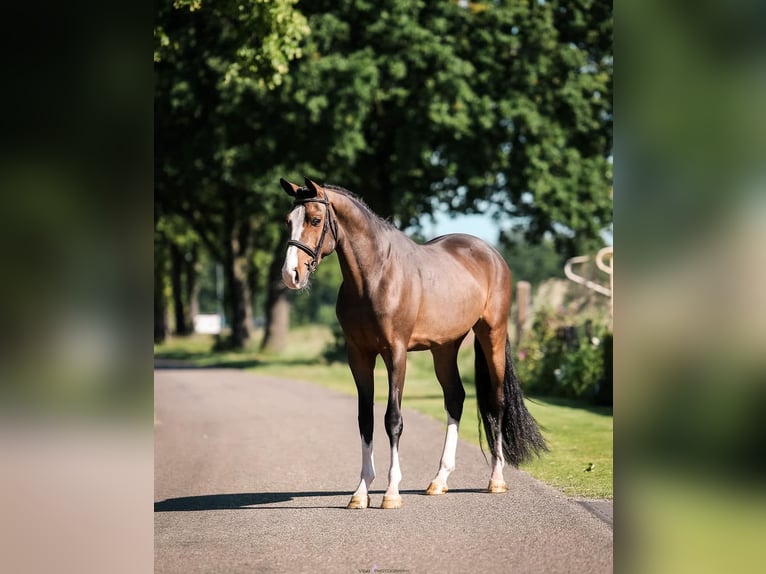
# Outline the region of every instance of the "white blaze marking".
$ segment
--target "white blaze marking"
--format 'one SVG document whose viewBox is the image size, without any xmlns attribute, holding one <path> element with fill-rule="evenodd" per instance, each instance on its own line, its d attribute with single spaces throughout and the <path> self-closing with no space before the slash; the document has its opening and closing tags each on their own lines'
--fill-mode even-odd
<svg viewBox="0 0 766 574">
<path fill-rule="evenodd" d="M 287 250 L 285 261 L 282 270 L 282 275 L 285 285 L 292 289 L 299 287 L 295 280 L 295 273 L 298 267 L 298 248 L 294 246 L 289 246 Z M 295 208 L 289 215 L 291 226 L 291 235 L 290 239 L 300 241 L 305 215 L 305 207 L 301 205 Z"/>
</svg>

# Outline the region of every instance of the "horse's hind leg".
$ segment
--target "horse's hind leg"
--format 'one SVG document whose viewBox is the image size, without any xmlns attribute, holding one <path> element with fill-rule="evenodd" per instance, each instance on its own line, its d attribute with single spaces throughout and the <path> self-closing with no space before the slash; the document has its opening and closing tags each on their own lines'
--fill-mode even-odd
<svg viewBox="0 0 766 574">
<path fill-rule="evenodd" d="M 487 370 L 482 377 L 477 366 L 476 380 L 477 398 L 482 409 L 481 394 L 486 398 L 485 410 L 482 414 L 485 426 L 488 424 L 492 427 L 487 434 L 487 438 L 494 437 L 494 442 L 489 444 L 492 454 L 492 471 L 489 483 L 488 490 L 495 493 L 505 492 L 507 488 L 503 473 L 505 462 L 503 451 L 503 439 L 502 426 L 505 407 L 505 400 L 503 387 L 506 362 L 505 346 L 507 335 L 506 324 L 491 326 L 486 321 L 480 321 L 474 328 L 478 344 L 483 352 L 486 362 Z"/>
<path fill-rule="evenodd" d="M 348 361 L 356 384 L 358 396 L 358 421 L 362 445 L 362 466 L 359 484 L 347 506 L 350 509 L 367 508 L 370 504 L 369 492 L 371 484 L 375 477 L 373 453 L 373 431 L 374 413 L 373 409 L 374 387 L 374 374 L 375 354 L 362 351 L 349 343 L 348 350 Z"/>
<path fill-rule="evenodd" d="M 447 428 L 439 469 L 436 476 L 429 485 L 426 491 L 428 495 L 444 494 L 448 491 L 447 480 L 450 474 L 455 469 L 455 462 L 459 423 L 462 415 L 465 393 L 457 366 L 457 356 L 462 339 L 458 341 L 432 350 L 436 375 L 439 382 L 442 387 L 445 399 L 445 409 L 448 415 Z"/>
</svg>

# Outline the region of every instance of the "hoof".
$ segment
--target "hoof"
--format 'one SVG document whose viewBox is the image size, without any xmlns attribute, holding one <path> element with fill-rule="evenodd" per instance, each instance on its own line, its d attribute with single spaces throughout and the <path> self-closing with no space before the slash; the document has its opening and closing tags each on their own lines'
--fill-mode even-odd
<svg viewBox="0 0 766 574">
<path fill-rule="evenodd" d="M 448 489 L 447 485 L 443 485 L 435 482 L 431 482 L 426 490 L 425 495 L 438 495 L 447 493 L 449 489 Z"/>
<path fill-rule="evenodd" d="M 488 487 L 488 492 L 493 493 L 505 493 L 507 490 L 507 484 L 503 481 L 498 481 L 490 480 Z"/>
<path fill-rule="evenodd" d="M 361 509 L 368 508 L 371 504 L 371 500 L 369 496 L 363 497 L 358 496 L 354 495 L 351 499 L 346 508 L 349 509 Z"/>
<path fill-rule="evenodd" d="M 381 509 L 398 509 L 402 508 L 402 499 L 400 495 L 394 495 L 392 496 L 384 495 L 383 500 L 381 505 Z"/>
</svg>

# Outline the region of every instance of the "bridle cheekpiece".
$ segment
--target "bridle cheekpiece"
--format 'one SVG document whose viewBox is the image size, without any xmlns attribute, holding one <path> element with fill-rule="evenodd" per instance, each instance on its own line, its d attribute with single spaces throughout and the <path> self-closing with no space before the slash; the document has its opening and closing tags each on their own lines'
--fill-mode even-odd
<svg viewBox="0 0 766 574">
<path fill-rule="evenodd" d="M 326 214 L 321 234 L 318 243 L 314 249 L 299 240 L 290 239 L 286 242 L 288 246 L 294 246 L 308 254 L 311 258 L 311 261 L 306 263 L 309 273 L 313 273 L 317 269 L 322 248 L 328 228 L 332 234 L 334 240 L 337 244 L 337 221 L 331 221 L 331 213 L 330 204 L 326 195 L 322 198 L 313 197 L 300 199 L 296 198 L 293 204 L 294 207 L 308 203 L 319 203 L 324 204 L 326 210 Z"/>
</svg>

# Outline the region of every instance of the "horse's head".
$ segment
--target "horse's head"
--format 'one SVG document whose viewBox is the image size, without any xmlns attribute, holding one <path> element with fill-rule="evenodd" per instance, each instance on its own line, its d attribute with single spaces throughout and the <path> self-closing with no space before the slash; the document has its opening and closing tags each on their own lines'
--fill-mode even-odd
<svg viewBox="0 0 766 574">
<path fill-rule="evenodd" d="M 280 178 L 280 183 L 285 191 L 294 199 L 293 207 L 286 218 L 290 236 L 285 260 L 282 270 L 283 281 L 289 289 L 300 289 L 306 287 L 310 275 L 317 267 L 323 256 L 330 254 L 336 248 L 337 238 L 337 227 L 327 193 L 322 187 L 305 177 L 305 186 L 301 187 Z"/>
</svg>

